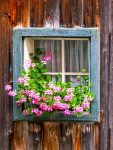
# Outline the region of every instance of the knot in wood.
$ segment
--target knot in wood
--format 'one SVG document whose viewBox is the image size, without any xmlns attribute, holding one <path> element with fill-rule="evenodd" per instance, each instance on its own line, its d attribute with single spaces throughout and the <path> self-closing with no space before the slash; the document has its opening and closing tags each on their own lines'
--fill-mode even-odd
<svg viewBox="0 0 113 150">
<path fill-rule="evenodd" d="M 66 141 L 66 137 L 62 137 L 62 141 L 65 142 Z"/>
<path fill-rule="evenodd" d="M 39 143 L 39 138 L 35 138 L 34 144 L 35 142 L 35 144 Z"/>
<path fill-rule="evenodd" d="M 10 136 L 14 133 L 13 132 L 10 128 L 7 133 L 8 136 Z"/>
</svg>

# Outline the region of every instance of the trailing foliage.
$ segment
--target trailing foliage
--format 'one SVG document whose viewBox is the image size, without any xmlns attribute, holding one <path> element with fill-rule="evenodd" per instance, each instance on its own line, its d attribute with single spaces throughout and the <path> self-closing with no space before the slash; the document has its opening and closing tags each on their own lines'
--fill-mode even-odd
<svg viewBox="0 0 113 150">
<path fill-rule="evenodd" d="M 63 83 L 61 79 L 61 75 L 57 75 L 57 81 L 55 82 L 52 81 L 51 76 L 46 74 L 48 70 L 47 67 L 47 63 L 52 59 L 50 55 L 47 55 L 43 57 L 43 53 L 41 49 L 37 49 L 35 55 L 31 54 L 30 53 L 31 59 L 31 60 L 26 61 L 25 64 L 24 68 L 21 73 L 21 77 L 19 77 L 17 81 L 18 83 L 17 89 L 13 90 L 12 89 L 11 85 L 6 85 L 5 89 L 7 92 L 9 96 L 15 96 L 16 98 L 16 102 L 18 106 L 24 105 L 23 115 L 29 115 L 34 114 L 38 117 L 42 116 L 42 114 L 56 112 L 60 111 L 64 113 L 64 115 L 75 115 L 79 116 L 84 115 L 84 112 L 89 112 L 90 110 L 90 104 L 93 99 L 94 99 L 95 95 L 94 93 L 90 91 L 90 87 L 95 85 L 92 84 L 94 83 L 89 83 L 89 76 L 84 75 L 82 76 L 77 76 L 75 80 L 77 82 L 75 83 L 71 81 L 70 81 L 66 83 Z M 82 72 L 86 72 L 86 69 L 83 69 Z"/>
</svg>

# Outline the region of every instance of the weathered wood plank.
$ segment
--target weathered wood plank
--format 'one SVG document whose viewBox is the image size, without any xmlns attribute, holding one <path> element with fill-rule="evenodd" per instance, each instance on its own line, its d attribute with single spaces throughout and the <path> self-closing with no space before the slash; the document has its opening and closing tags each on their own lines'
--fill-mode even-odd
<svg viewBox="0 0 113 150">
<path fill-rule="evenodd" d="M 100 47 L 101 45 L 100 49 L 101 63 L 100 68 L 101 76 L 100 78 L 101 86 L 100 90 L 101 94 L 101 109 L 103 112 L 103 121 L 101 122 L 100 135 L 100 148 L 101 150 L 105 150 L 109 149 L 109 139 L 108 135 L 109 131 L 109 101 L 108 97 L 109 91 L 108 85 L 109 81 L 109 75 L 108 77 L 109 71 L 109 24 L 109 4 L 108 0 L 100 0 L 100 18 L 101 22 L 100 26 L 101 28 L 101 32 L 100 39 L 101 37 Z"/>
<path fill-rule="evenodd" d="M 7 150 L 11 144 L 12 126 L 12 103 L 11 99 L 9 99 L 4 90 L 4 88 L 7 83 L 10 79 L 9 72 L 9 65 L 10 67 L 9 60 L 9 51 L 11 51 L 11 45 L 8 43 L 12 41 L 10 40 L 11 36 L 11 29 L 12 31 L 11 25 L 8 18 L 6 18 L 8 17 L 3 15 L 3 16 L 0 21 L 0 80 L 1 78 L 0 83 L 0 150 Z M 4 11 L 6 11 L 7 13 L 7 11 L 4 7 Z M 7 2 L 8 4 L 8 1 Z"/>
<path fill-rule="evenodd" d="M 95 146 L 95 150 L 100 150 L 100 133 L 99 135 L 100 125 L 99 124 L 95 124 L 94 127 L 94 140 Z"/>
<path fill-rule="evenodd" d="M 60 25 L 66 27 L 71 27 L 72 26 L 72 22 L 71 11 L 71 7 L 70 0 L 61 0 L 60 3 Z"/>
<path fill-rule="evenodd" d="M 84 25 L 85 27 L 89 27 L 93 26 L 93 4 L 92 0 L 84 0 Z"/>
<path fill-rule="evenodd" d="M 53 123 L 45 122 L 47 123 L 43 123 L 43 139 L 42 143 L 43 147 L 43 150 L 59 150 L 59 142 L 60 136 L 59 138 L 60 134 L 59 136 L 60 128 L 60 124 L 58 123 Z"/>
<path fill-rule="evenodd" d="M 76 27 L 80 27 L 83 26 L 83 0 L 78 0 L 80 1 L 76 0 L 72 0 L 70 1 L 71 5 L 71 14 L 72 22 L 72 26 Z"/>
<path fill-rule="evenodd" d="M 100 27 L 100 13 L 99 9 L 100 10 L 99 8 L 100 4 L 100 0 L 93 0 L 93 4 L 92 2 L 93 8 L 93 26 L 98 27 Z"/>
<path fill-rule="evenodd" d="M 42 27 L 44 23 L 44 10 L 45 0 L 31 0 L 30 5 L 30 26 L 37 27 Z"/>
<path fill-rule="evenodd" d="M 110 47 L 109 58 L 110 56 L 109 61 L 109 66 L 110 64 L 109 69 L 109 141 L 110 139 L 109 144 L 110 145 L 109 148 L 111 150 L 113 149 L 113 2 L 112 0 L 108 1 L 110 2 L 109 5 L 109 12 L 110 10 L 109 15 L 109 20 L 110 18 L 109 23 L 110 36 L 109 37 Z"/>
<path fill-rule="evenodd" d="M 44 10 L 44 26 L 47 27 L 54 27 L 55 28 L 59 26 L 59 22 L 60 12 L 59 8 L 60 4 L 60 0 L 47 0 L 45 1 Z"/>
<path fill-rule="evenodd" d="M 29 26 L 30 26 L 30 0 L 22 0 L 22 26 L 26 27 Z"/>
<path fill-rule="evenodd" d="M 28 138 L 28 144 L 27 142 L 28 146 L 28 149 L 26 150 L 42 150 L 42 133 L 43 129 L 42 128 L 42 124 L 30 123 L 29 124 L 28 129 L 29 133 Z"/>
<path fill-rule="evenodd" d="M 95 149 L 94 136 L 94 125 L 89 124 L 86 124 L 82 125 L 82 150 L 94 150 Z"/>
<path fill-rule="evenodd" d="M 81 143 L 82 145 L 81 140 L 81 125 L 73 123 L 61 123 L 60 128 L 60 150 L 81 150 Z"/>
<path fill-rule="evenodd" d="M 28 146 L 27 144 L 28 142 L 28 123 L 26 122 L 16 122 L 18 123 L 14 123 L 14 127 L 12 128 L 14 128 L 14 132 L 13 143 L 14 150 L 27 150 Z"/>
<path fill-rule="evenodd" d="M 73 131 L 74 133 L 74 129 L 76 131 L 74 135 L 73 140 L 74 150 L 82 150 L 82 137 L 81 139 L 82 135 L 82 128 L 81 124 L 73 124 L 73 128 L 74 126 Z"/>
</svg>

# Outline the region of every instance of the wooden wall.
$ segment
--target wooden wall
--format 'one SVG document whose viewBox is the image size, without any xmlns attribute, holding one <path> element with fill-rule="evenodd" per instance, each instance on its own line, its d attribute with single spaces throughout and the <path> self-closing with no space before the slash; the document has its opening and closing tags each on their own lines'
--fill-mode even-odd
<svg viewBox="0 0 113 150">
<path fill-rule="evenodd" d="M 12 148 L 15 150 L 113 150 L 113 85 L 113 0 L 0 0 L 0 150 L 12 150 Z M 101 122 L 98 124 L 92 124 L 60 123 L 52 123 L 48 122 L 44 123 L 36 123 L 18 122 L 14 123 L 12 120 L 12 100 L 7 97 L 4 91 L 4 87 L 9 80 L 12 80 L 12 40 L 12 29 L 17 26 L 32 27 L 57 27 L 61 26 L 70 28 L 71 27 L 100 27 L 101 31 L 101 47 L 100 51 L 101 59 L 101 113 Z"/>
</svg>

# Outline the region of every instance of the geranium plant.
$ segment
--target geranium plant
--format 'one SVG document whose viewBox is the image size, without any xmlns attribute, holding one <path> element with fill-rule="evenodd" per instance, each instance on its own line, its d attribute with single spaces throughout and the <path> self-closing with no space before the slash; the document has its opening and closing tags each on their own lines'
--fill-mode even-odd
<svg viewBox="0 0 113 150">
<path fill-rule="evenodd" d="M 26 115 L 30 115 L 34 114 L 38 117 L 41 117 L 43 114 L 55 112 L 61 111 L 60 112 L 64 113 L 64 115 L 75 115 L 79 116 L 84 115 L 85 112 L 89 112 L 90 110 L 90 104 L 94 99 L 95 95 L 91 90 L 90 92 L 90 87 L 94 84 L 89 82 L 89 77 L 85 75 L 81 76 L 77 76 L 76 79 L 77 84 L 76 85 L 71 81 L 64 83 L 62 82 L 60 74 L 56 77 L 58 78 L 56 82 L 53 82 L 51 76 L 46 73 L 48 72 L 47 65 L 48 61 L 51 61 L 51 57 L 52 56 L 48 55 L 43 56 L 42 50 L 38 49 L 37 50 L 35 54 L 36 55 L 30 54 L 31 58 L 31 60 L 26 61 L 24 68 L 21 73 L 21 77 L 18 78 L 17 83 L 18 81 L 17 89 L 12 90 L 12 86 L 9 84 L 5 86 L 5 90 L 6 90 L 8 95 L 16 98 L 16 103 L 19 107 L 24 104 L 23 114 Z M 83 73 L 87 70 L 83 69 L 82 71 Z"/>
</svg>

